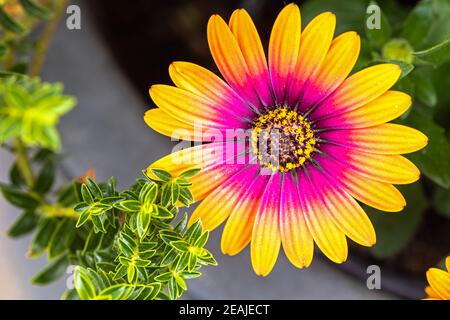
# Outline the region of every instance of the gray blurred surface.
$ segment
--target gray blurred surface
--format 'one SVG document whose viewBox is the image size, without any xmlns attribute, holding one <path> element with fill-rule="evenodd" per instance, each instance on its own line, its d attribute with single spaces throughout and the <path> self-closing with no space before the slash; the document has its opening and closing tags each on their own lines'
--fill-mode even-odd
<svg viewBox="0 0 450 320">
<path fill-rule="evenodd" d="M 97 168 L 98 179 L 108 178 L 111 174 L 117 176 L 122 186 L 128 186 L 149 163 L 170 152 L 172 146 L 168 138 L 159 135 L 146 126 L 142 118 L 146 107 L 151 105 L 150 99 L 143 101 L 116 68 L 113 60 L 89 20 L 89 12 L 82 5 L 83 27 L 82 31 L 68 31 L 62 24 L 55 38 L 48 56 L 43 77 L 46 81 L 63 81 L 67 93 L 78 97 L 80 103 L 73 112 L 64 118 L 60 126 L 65 151 L 70 153 L 63 165 L 64 172 L 76 177 L 91 167 Z M 209 267 L 203 270 L 204 276 L 189 283 L 189 295 L 185 298 L 204 299 L 389 299 L 394 297 L 380 291 L 371 291 L 366 288 L 365 281 L 357 280 L 343 273 L 320 258 L 316 258 L 309 269 L 299 270 L 291 266 L 282 254 L 279 259 L 272 274 L 266 278 L 257 277 L 252 271 L 248 249 L 234 258 L 220 254 L 220 229 L 212 234 L 209 246 L 219 262 L 219 267 Z M 64 290 L 66 278 L 48 287 L 37 287 L 30 284 L 29 279 L 44 263 L 43 259 L 36 261 L 24 258 L 30 237 L 12 241 L 5 236 L 5 231 L 19 213 L 0 199 L 0 299 L 57 299 Z M 0 180 L 5 181 L 11 157 L 0 150 Z"/>
</svg>

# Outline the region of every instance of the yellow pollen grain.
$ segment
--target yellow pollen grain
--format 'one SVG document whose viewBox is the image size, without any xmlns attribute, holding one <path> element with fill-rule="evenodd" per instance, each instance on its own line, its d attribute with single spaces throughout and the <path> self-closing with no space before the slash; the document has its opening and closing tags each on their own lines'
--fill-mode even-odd
<svg viewBox="0 0 450 320">
<path fill-rule="evenodd" d="M 251 143 L 253 150 L 257 155 L 258 160 L 260 164 L 274 171 L 286 172 L 301 167 L 311 156 L 315 149 L 316 141 L 311 125 L 307 119 L 293 110 L 289 110 L 285 107 L 278 107 L 262 115 L 255 119 L 251 139 Z M 278 130 L 279 134 L 279 144 L 278 163 L 272 163 L 276 156 L 269 154 L 262 154 L 259 149 L 260 143 L 265 143 L 268 149 L 270 148 L 271 130 Z"/>
</svg>

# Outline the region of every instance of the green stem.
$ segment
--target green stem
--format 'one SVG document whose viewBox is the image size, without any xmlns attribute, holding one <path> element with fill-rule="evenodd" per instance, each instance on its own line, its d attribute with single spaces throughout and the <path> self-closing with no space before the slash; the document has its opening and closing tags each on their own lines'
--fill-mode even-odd
<svg viewBox="0 0 450 320">
<path fill-rule="evenodd" d="M 24 144 L 20 138 L 16 138 L 14 142 L 14 146 L 16 153 L 16 159 L 18 167 L 29 189 L 32 190 L 35 184 L 34 176 L 32 170 L 29 159 L 28 160 L 27 150 Z"/>
<path fill-rule="evenodd" d="M 65 11 L 66 6 L 68 2 L 67 0 L 61 0 L 56 6 L 56 13 L 52 20 L 48 22 L 37 45 L 36 52 L 34 58 L 30 67 L 30 76 L 36 76 L 40 75 L 45 61 L 46 54 L 50 45 L 51 41 L 56 30 L 60 20 Z"/>
</svg>

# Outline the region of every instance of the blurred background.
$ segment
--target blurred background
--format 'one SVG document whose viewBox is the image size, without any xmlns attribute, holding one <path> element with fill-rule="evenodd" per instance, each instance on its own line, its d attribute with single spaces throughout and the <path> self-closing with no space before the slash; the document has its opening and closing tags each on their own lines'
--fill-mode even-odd
<svg viewBox="0 0 450 320">
<path fill-rule="evenodd" d="M 44 65 L 42 77 L 45 81 L 62 81 L 67 92 L 79 98 L 79 104 L 72 113 L 63 118 L 60 128 L 66 157 L 61 168 L 62 176 L 69 180 L 94 166 L 100 179 L 117 176 L 122 186 L 130 185 L 143 167 L 171 151 L 172 142 L 149 129 L 142 120 L 143 113 L 153 106 L 147 90 L 154 83 L 170 83 L 167 70 L 170 62 L 180 60 L 194 62 L 217 72 L 206 42 L 206 24 L 211 14 L 218 13 L 227 20 L 235 8 L 244 7 L 251 13 L 266 46 L 274 19 L 286 2 L 273 0 L 187 1 L 166 0 L 162 1 L 135 0 L 131 2 L 93 0 L 70 2 L 80 6 L 82 15 L 82 30 L 68 30 L 63 19 L 56 32 Z M 278 262 L 273 273 L 267 278 L 256 277 L 251 269 L 248 249 L 236 257 L 225 257 L 220 252 L 219 242 L 221 230 L 214 231 L 209 246 L 220 264 L 218 268 L 208 267 L 201 278 L 191 283 L 186 298 L 213 299 L 267 298 L 272 299 L 338 299 L 419 298 L 423 296 L 424 272 L 431 266 L 438 264 L 450 250 L 450 205 L 448 188 L 450 184 L 450 147 L 448 140 L 450 125 L 449 61 L 437 66 L 419 64 L 397 87 L 414 95 L 415 108 L 420 111 L 418 118 L 430 119 L 431 125 L 416 121 L 414 127 L 427 126 L 436 142 L 425 154 L 412 157 L 426 175 L 418 185 L 404 190 L 411 204 L 403 216 L 389 217 L 384 214 L 369 212 L 376 228 L 380 241 L 372 251 L 354 245 L 349 261 L 341 266 L 332 264 L 318 255 L 310 269 L 300 270 L 293 268 L 283 256 Z M 419 1 L 378 1 L 390 30 L 385 40 L 378 40 L 365 29 L 366 10 L 369 1 L 310 0 L 297 2 L 301 5 L 303 25 L 320 12 L 333 11 L 337 16 L 337 34 L 354 29 L 365 39 L 356 70 L 374 62 L 394 59 L 386 49 L 391 39 L 408 39 L 414 51 L 424 50 L 450 37 L 450 0 L 421 1 L 418 12 L 428 11 L 428 20 L 419 27 L 428 30 L 422 35 L 411 35 L 408 30 L 408 19 Z M 25 259 L 29 236 L 15 241 L 4 234 L 19 214 L 0 197 L 0 299 L 56 299 L 63 291 L 69 274 L 50 286 L 37 287 L 29 283 L 30 278 L 46 261 Z M 368 290 L 366 286 L 366 268 L 374 263 L 382 267 L 382 290 Z M 11 159 L 5 152 L 0 151 L 0 180 L 5 181 Z M 403 66 L 413 63 L 406 58 L 395 56 Z M 425 21 L 421 14 L 419 21 Z"/>
</svg>

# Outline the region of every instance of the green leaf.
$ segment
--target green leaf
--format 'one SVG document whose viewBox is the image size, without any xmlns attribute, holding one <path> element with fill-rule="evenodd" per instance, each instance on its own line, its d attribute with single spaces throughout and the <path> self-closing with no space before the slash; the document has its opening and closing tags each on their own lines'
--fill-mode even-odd
<svg viewBox="0 0 450 320">
<path fill-rule="evenodd" d="M 194 244 L 195 247 L 200 248 L 204 247 L 206 244 L 208 240 L 209 236 L 209 232 L 207 231 L 206 231 L 202 233 L 200 237 L 198 237 Z"/>
<path fill-rule="evenodd" d="M 408 186 L 401 186 L 400 190 L 406 198 L 407 205 L 404 211 L 397 213 L 384 213 L 371 208 L 366 208 L 366 211 L 369 215 L 377 233 L 377 244 L 371 250 L 372 254 L 378 258 L 387 258 L 401 251 L 409 242 L 413 236 L 420 222 L 424 212 L 427 207 L 427 200 L 420 184 L 416 183 Z"/>
<path fill-rule="evenodd" d="M 201 236 L 202 232 L 202 226 L 200 218 L 199 220 L 198 220 L 188 228 L 184 237 L 188 239 L 190 243 L 195 243 L 196 240 Z"/>
<path fill-rule="evenodd" d="M 108 179 L 107 184 L 107 191 L 108 195 L 112 196 L 116 195 L 116 189 L 117 181 L 116 177 L 112 176 L 112 177 Z"/>
<path fill-rule="evenodd" d="M 103 233 L 106 233 L 106 231 L 102 217 L 98 215 L 91 215 L 91 219 L 96 229 L 97 230 Z"/>
<path fill-rule="evenodd" d="M 96 296 L 96 292 L 91 280 L 89 276 L 88 275 L 87 269 L 86 269 L 82 267 L 78 266 L 75 268 L 74 275 L 74 286 L 81 300 L 91 300 L 95 298 Z"/>
<path fill-rule="evenodd" d="M 438 213 L 445 217 L 450 218 L 450 190 L 447 190 L 442 188 L 438 188 L 434 193 L 433 198 L 433 206 Z"/>
<path fill-rule="evenodd" d="M 27 210 L 19 217 L 7 232 L 8 236 L 11 237 L 16 238 L 27 234 L 34 230 L 37 226 L 39 220 L 39 216 L 33 211 L 31 210 Z"/>
<path fill-rule="evenodd" d="M 126 256 L 129 257 L 133 255 L 134 254 L 134 250 L 133 249 L 128 242 L 127 242 L 122 238 L 120 238 L 118 242 L 119 248 L 121 252 L 122 253 Z"/>
<path fill-rule="evenodd" d="M 86 184 L 83 184 L 81 187 L 81 194 L 84 201 L 89 204 L 93 204 L 94 203 L 94 199 L 89 188 L 88 188 Z"/>
<path fill-rule="evenodd" d="M 55 177 L 55 163 L 53 159 L 48 159 L 44 164 L 38 176 L 36 184 L 34 189 L 39 193 L 44 194 L 48 192 L 51 188 L 53 184 Z"/>
<path fill-rule="evenodd" d="M 164 282 L 162 283 L 169 281 L 173 276 L 172 272 L 167 272 L 162 274 L 161 274 L 156 277 L 155 276 L 155 280 L 159 282 Z"/>
<path fill-rule="evenodd" d="M 194 168 L 183 171 L 180 175 L 179 173 L 179 178 L 189 179 L 198 174 L 201 170 L 201 168 Z"/>
<path fill-rule="evenodd" d="M 413 52 L 413 56 L 421 61 L 429 63 L 436 67 L 450 60 L 450 38 L 441 43 L 423 51 Z"/>
<path fill-rule="evenodd" d="M 439 185 L 445 188 L 450 188 L 450 144 L 445 134 L 444 129 L 439 126 L 431 119 L 417 110 L 417 109 L 412 109 L 407 118 L 402 121 L 402 123 L 417 129 L 424 133 L 429 139 L 428 145 L 423 149 L 408 156 L 419 168 L 424 175 Z"/>
<path fill-rule="evenodd" d="M 120 210 L 128 212 L 136 212 L 140 211 L 141 207 L 141 203 L 139 201 L 135 200 L 125 200 L 114 204 L 114 207 Z"/>
<path fill-rule="evenodd" d="M 4 11 L 2 6 L 0 6 L 0 25 L 2 25 L 6 30 L 19 34 L 21 34 L 25 32 L 25 30 L 21 25 L 16 22 Z"/>
<path fill-rule="evenodd" d="M 0 117 L 0 143 L 4 143 L 6 142 L 12 138 L 18 136 L 20 133 L 20 127 L 21 123 L 19 119 L 12 117 L 8 117 L 4 118 Z"/>
<path fill-rule="evenodd" d="M 155 176 L 157 181 L 167 182 L 171 180 L 172 176 L 168 171 L 162 169 L 152 168 L 150 170 L 153 175 Z"/>
<path fill-rule="evenodd" d="M 9 177 L 11 182 L 14 187 L 20 187 L 26 185 L 26 183 L 21 172 L 17 163 L 16 161 L 11 167 L 9 173 Z"/>
<path fill-rule="evenodd" d="M 165 243 L 170 245 L 170 242 L 173 241 L 181 240 L 180 236 L 176 233 L 169 230 L 160 230 L 160 236 L 161 238 Z"/>
<path fill-rule="evenodd" d="M 41 19 L 48 20 L 51 16 L 51 12 L 45 8 L 41 6 L 30 0 L 20 0 L 20 2 L 27 13 Z"/>
<path fill-rule="evenodd" d="M 148 231 L 150 224 L 152 215 L 151 213 L 140 211 L 137 218 L 138 233 L 141 239 L 148 233 Z"/>
<path fill-rule="evenodd" d="M 121 279 L 127 275 L 128 267 L 124 265 L 118 265 L 118 268 L 115 275 L 114 276 L 114 280 L 118 280 Z"/>
<path fill-rule="evenodd" d="M 174 183 L 170 183 L 170 201 L 172 205 L 175 205 L 177 202 L 179 198 L 180 194 L 180 188 L 178 184 Z"/>
<path fill-rule="evenodd" d="M 39 257 L 47 248 L 54 231 L 56 227 L 57 221 L 54 219 L 49 218 L 41 220 L 39 224 L 37 233 L 31 243 L 30 248 L 28 255 L 29 257 L 34 258 Z"/>
<path fill-rule="evenodd" d="M 450 21 L 448 18 L 450 15 L 450 1 L 446 0 L 423 0 L 422 3 L 429 2 L 432 8 L 433 14 L 431 19 L 427 21 L 429 25 L 429 31 L 427 35 L 423 40 L 423 43 L 416 49 L 421 49 L 425 48 L 430 47 L 443 41 L 447 39 L 450 35 Z"/>
<path fill-rule="evenodd" d="M 432 81 L 431 74 L 422 70 L 417 70 L 412 76 L 413 80 L 415 84 L 415 89 L 416 97 L 424 104 L 429 107 L 434 107 L 437 102 L 437 94 Z"/>
<path fill-rule="evenodd" d="M 96 182 L 89 178 L 87 178 L 86 181 L 87 182 L 86 184 L 90 191 L 90 192 L 94 198 L 95 199 L 101 199 L 103 198 L 103 194 L 101 189 Z"/>
<path fill-rule="evenodd" d="M 429 33 L 433 19 L 433 9 L 432 7 L 433 1 L 424 0 L 426 1 L 420 1 L 416 6 L 409 14 L 404 23 L 404 24 L 401 36 L 409 41 L 414 48 L 420 48 Z"/>
<path fill-rule="evenodd" d="M 48 251 L 48 255 L 50 259 L 51 259 L 60 255 L 71 246 L 72 242 L 76 235 L 75 230 L 76 232 L 74 220 L 70 218 L 68 218 L 59 222 L 49 242 Z"/>
<path fill-rule="evenodd" d="M 180 195 L 179 200 L 184 204 L 182 205 L 189 206 L 192 202 L 193 204 L 194 199 L 192 194 L 190 190 L 187 188 L 180 188 Z"/>
<path fill-rule="evenodd" d="M 181 271 L 181 276 L 185 279 L 193 279 L 197 278 L 201 276 L 201 273 L 199 272 L 194 271 L 190 272 L 184 271 L 182 273 Z"/>
<path fill-rule="evenodd" d="M 183 252 L 187 252 L 188 251 L 190 246 L 189 243 L 186 242 L 182 240 L 178 241 L 171 241 L 170 244 L 173 247 L 178 250 Z"/>
<path fill-rule="evenodd" d="M 136 269 L 134 265 L 130 264 L 127 269 L 127 280 L 129 283 L 133 282 L 134 278 L 135 280 L 136 273 Z"/>
<path fill-rule="evenodd" d="M 152 216 L 153 216 L 160 219 L 169 219 L 174 217 L 173 213 L 171 212 L 165 207 L 158 205 L 154 205 L 154 206 L 156 210 L 153 210 Z"/>
<path fill-rule="evenodd" d="M 188 265 L 188 269 L 189 271 L 193 271 L 195 268 L 197 264 L 197 258 L 195 254 L 190 254 L 189 256 Z"/>
<path fill-rule="evenodd" d="M 186 228 L 188 221 L 188 215 L 186 211 L 183 215 L 183 216 L 179 222 L 178 222 L 174 228 L 174 231 L 180 233 Z"/>
<path fill-rule="evenodd" d="M 144 186 L 141 190 L 139 196 L 140 201 L 145 204 L 153 204 L 156 199 L 158 192 L 158 187 L 156 183 L 151 182 L 144 185 Z"/>
<path fill-rule="evenodd" d="M 370 17 L 373 13 L 368 14 L 366 17 L 366 34 L 368 39 L 375 45 L 380 47 L 386 42 L 390 39 L 392 32 L 390 24 L 387 18 L 381 10 L 380 19 L 380 28 L 378 29 L 374 28 L 369 30 L 369 23 Z M 374 5 L 379 6 L 375 1 L 371 1 L 369 5 Z"/>
<path fill-rule="evenodd" d="M 66 271 L 69 265 L 69 261 L 66 255 L 63 255 L 56 259 L 51 261 L 46 267 L 35 275 L 32 279 L 32 283 L 36 285 L 44 285 L 54 281 L 61 277 Z"/>
<path fill-rule="evenodd" d="M 180 275 L 176 274 L 175 274 L 174 278 L 176 282 L 177 285 L 182 289 L 186 291 L 187 289 L 187 285 L 184 279 Z"/>
<path fill-rule="evenodd" d="M 98 203 L 111 206 L 112 205 L 123 199 L 123 197 L 119 196 L 112 196 L 104 198 Z"/>
<path fill-rule="evenodd" d="M 76 224 L 76 228 L 82 227 L 81 226 L 85 223 L 86 223 L 90 216 L 90 214 L 89 210 L 86 210 L 82 212 L 79 217 Z"/>
<path fill-rule="evenodd" d="M 133 292 L 134 290 L 134 286 L 125 284 L 117 284 L 102 290 L 99 294 L 99 296 L 108 296 L 113 300 L 125 300 L 129 298 Z"/>
<path fill-rule="evenodd" d="M 203 249 L 203 254 L 201 255 L 197 255 L 197 257 L 200 261 L 200 263 L 207 265 L 217 266 L 218 264 L 217 262 L 211 253 L 205 249 Z"/>
<path fill-rule="evenodd" d="M 79 298 L 77 293 L 75 289 L 69 289 L 64 292 L 60 298 L 60 300 L 78 300 Z"/>
<path fill-rule="evenodd" d="M 138 286 L 136 287 L 138 291 L 134 297 L 132 298 L 135 300 L 154 300 L 158 294 L 161 288 L 161 284 L 159 283 L 153 283 L 148 285 L 142 286 Z"/>
<path fill-rule="evenodd" d="M 171 202 L 171 195 L 172 197 L 171 190 L 171 185 L 170 183 L 168 184 L 163 185 L 161 193 L 161 204 L 164 206 L 168 206 Z"/>
<path fill-rule="evenodd" d="M 5 186 L 1 185 L 0 188 L 6 200 L 15 206 L 20 208 L 27 209 L 35 209 L 39 204 L 39 202 L 31 195 L 27 193 Z"/>
</svg>

